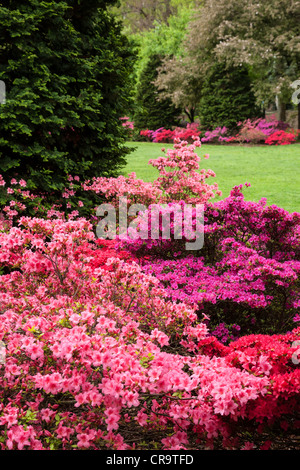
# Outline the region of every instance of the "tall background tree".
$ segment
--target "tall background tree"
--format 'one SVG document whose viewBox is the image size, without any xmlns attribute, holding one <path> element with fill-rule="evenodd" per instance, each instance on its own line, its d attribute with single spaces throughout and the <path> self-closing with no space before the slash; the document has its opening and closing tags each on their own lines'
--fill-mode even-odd
<svg viewBox="0 0 300 470">
<path fill-rule="evenodd" d="M 226 67 L 224 64 L 216 63 L 209 71 L 204 82 L 202 90 L 202 96 L 199 106 L 199 114 L 201 125 L 207 129 L 211 130 L 220 126 L 224 126 L 231 130 L 236 130 L 237 122 L 252 118 L 259 117 L 262 111 L 257 107 L 255 97 L 251 87 L 251 82 L 248 70 L 246 66 Z"/>
<path fill-rule="evenodd" d="M 150 129 L 154 130 L 163 127 L 170 128 L 179 124 L 179 120 L 180 110 L 173 105 L 170 99 L 166 98 L 161 100 L 159 98 L 159 92 L 154 83 L 158 73 L 157 70 L 161 63 L 161 57 L 155 53 L 154 55 L 150 56 L 147 64 L 141 74 L 137 89 L 135 103 L 135 111 L 133 116 L 135 128 L 137 133 L 143 129 Z"/>
<path fill-rule="evenodd" d="M 180 56 L 183 41 L 187 31 L 187 26 L 193 13 L 194 7 L 198 0 L 169 0 L 165 3 L 158 0 L 144 0 L 142 3 L 135 0 L 120 0 L 119 7 L 113 7 L 113 11 L 121 18 L 124 24 L 124 31 L 134 42 L 136 47 L 137 57 L 132 78 L 136 85 L 136 94 L 140 87 L 141 78 L 153 55 L 158 55 L 163 58 L 170 58 Z M 155 92 L 157 99 L 162 100 L 165 102 L 170 100 L 170 96 L 164 96 L 165 90 L 159 89 L 155 81 Z M 180 96 L 176 103 L 173 103 L 176 108 L 182 108 L 182 100 Z M 133 119 L 133 109 L 129 109 L 128 113 Z M 182 79 L 177 74 L 173 80 Z"/>
<path fill-rule="evenodd" d="M 284 121 L 286 117 L 286 107 L 291 104 L 292 89 L 291 84 L 295 79 L 300 78 L 300 2 L 293 0 L 270 0 L 266 2 L 259 2 L 252 0 L 245 3 L 238 0 L 231 0 L 227 2 L 223 0 L 214 3 L 212 7 L 217 9 L 223 15 L 223 21 L 218 25 L 216 33 L 219 39 L 215 49 L 216 56 L 234 65 L 239 63 L 248 64 L 253 69 L 253 81 L 257 99 L 266 103 L 274 102 L 274 97 L 277 95 L 279 111 L 279 119 Z M 240 14 L 232 21 L 228 14 L 230 14 L 230 8 L 240 8 Z"/>
<path fill-rule="evenodd" d="M 130 96 L 130 71 L 133 65 L 134 56 L 128 39 L 122 34 L 122 27 L 106 8 L 113 1 L 97 0 L 67 0 L 63 1 L 11 0 L 0 5 L 0 79 L 5 82 L 7 91 L 6 104 L 0 106 L 0 172 L 5 177 L 21 176 L 26 179 L 30 190 L 54 191 L 63 189 L 69 173 L 86 179 L 95 176 L 115 174 L 125 162 L 124 158 L 129 151 L 125 146 L 125 133 L 119 118 L 127 109 Z"/>
</svg>

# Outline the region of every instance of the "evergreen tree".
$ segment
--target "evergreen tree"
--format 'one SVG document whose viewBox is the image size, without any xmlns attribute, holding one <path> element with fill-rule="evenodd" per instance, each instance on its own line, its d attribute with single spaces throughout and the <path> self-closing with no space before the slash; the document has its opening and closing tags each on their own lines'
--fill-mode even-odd
<svg viewBox="0 0 300 470">
<path fill-rule="evenodd" d="M 126 135 L 119 118 L 126 112 L 130 91 L 129 77 L 133 59 L 130 43 L 121 32 L 121 26 L 107 10 L 107 6 L 115 0 L 66 0 L 62 1 L 10 0 L 0 5 L 0 79 L 5 82 L 7 92 L 6 103 L 0 106 L 0 173 L 6 178 L 19 176 L 27 180 L 29 189 L 48 191 L 63 190 L 68 174 L 77 175 L 85 179 L 100 176 L 114 175 L 125 162 L 124 156 L 130 151 L 124 146 Z"/>
<path fill-rule="evenodd" d="M 260 116 L 261 112 L 257 109 L 255 97 L 251 87 L 251 81 L 246 67 L 232 67 L 226 68 L 225 65 L 217 63 L 208 71 L 202 90 L 202 97 L 200 101 L 199 114 L 201 126 L 211 130 L 220 126 L 225 126 L 230 129 L 234 129 L 238 121 L 242 121 L 246 119 Z"/>
<path fill-rule="evenodd" d="M 162 61 L 159 55 L 156 54 L 149 57 L 149 59 L 144 69 L 141 73 L 139 82 L 137 88 L 135 103 L 134 124 L 137 131 L 144 129 L 150 129 L 155 130 L 161 127 L 170 128 L 173 126 L 178 124 L 178 116 L 180 112 L 172 103 L 170 99 L 161 99 L 160 93 L 154 83 L 158 75 L 157 68 L 161 65 Z"/>
</svg>

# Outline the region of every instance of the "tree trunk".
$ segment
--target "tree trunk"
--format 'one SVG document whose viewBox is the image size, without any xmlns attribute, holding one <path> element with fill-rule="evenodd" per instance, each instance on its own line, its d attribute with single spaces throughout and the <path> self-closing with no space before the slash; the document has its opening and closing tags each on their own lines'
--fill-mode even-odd
<svg viewBox="0 0 300 470">
<path fill-rule="evenodd" d="M 191 124 L 192 123 L 194 122 L 195 114 L 195 110 L 192 106 L 190 109 L 186 108 L 185 109 L 185 113 L 187 116 Z"/>
<path fill-rule="evenodd" d="M 281 121 L 285 122 L 286 120 L 286 103 L 285 103 L 279 99 L 278 106 L 279 115 L 278 120 Z"/>
</svg>

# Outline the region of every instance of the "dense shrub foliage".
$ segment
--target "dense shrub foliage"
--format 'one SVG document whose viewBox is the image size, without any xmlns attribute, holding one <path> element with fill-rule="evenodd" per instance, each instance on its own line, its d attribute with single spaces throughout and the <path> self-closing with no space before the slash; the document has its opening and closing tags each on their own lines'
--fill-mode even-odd
<svg viewBox="0 0 300 470">
<path fill-rule="evenodd" d="M 48 200 L 51 192 L 63 191 L 70 173 L 87 179 L 95 175 L 115 175 L 120 167 L 125 162 L 124 157 L 129 151 L 125 146 L 126 135 L 119 119 L 128 105 L 131 85 L 130 76 L 133 59 L 131 47 L 126 37 L 122 35 L 120 26 L 106 9 L 106 5 L 114 3 L 99 0 L 91 2 L 55 1 L 42 2 L 13 0 L 1 6 L 0 13 L 1 30 L 0 77 L 6 84 L 7 96 L 6 103 L 0 106 L 0 173 L 6 178 L 25 178 L 28 189 L 46 192 Z"/>
<path fill-rule="evenodd" d="M 80 182 L 74 177 L 68 178 L 74 186 L 64 194 L 70 207 L 46 209 L 27 193 L 25 180 L 0 181 L 3 194 L 7 193 L 6 205 L 2 204 L 0 224 L 0 340 L 6 354 L 0 365 L 0 445 L 2 449 L 58 449 L 62 450 L 77 449 L 159 449 L 168 450 L 212 448 L 239 449 L 272 448 L 273 436 L 277 433 L 296 430 L 299 426 L 300 340 L 299 316 L 300 216 L 266 204 L 245 202 L 240 187 L 234 188 L 229 198 L 217 203 L 211 202 L 218 186 L 205 183 L 213 172 L 199 170 L 199 157 L 195 151 L 200 142 L 198 138 L 192 143 L 180 142 L 151 163 L 159 169 L 160 177 L 154 183 L 143 183 L 132 174 L 127 178 L 98 178 L 81 183 L 81 191 L 103 196 L 117 209 L 119 197 L 127 196 L 129 204 L 138 201 L 148 205 L 163 201 L 169 207 L 176 203 L 205 205 L 205 242 L 202 250 L 191 252 L 184 251 L 183 240 L 175 239 L 133 244 L 130 239 L 96 239 L 97 219 L 84 217 L 71 206 Z M 27 215 L 26 204 L 36 215 Z"/>
</svg>

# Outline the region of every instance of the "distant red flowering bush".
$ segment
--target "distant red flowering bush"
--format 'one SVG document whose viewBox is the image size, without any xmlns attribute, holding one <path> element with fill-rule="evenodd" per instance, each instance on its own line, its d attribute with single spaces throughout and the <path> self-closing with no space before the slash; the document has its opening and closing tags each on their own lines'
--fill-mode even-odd
<svg viewBox="0 0 300 470">
<path fill-rule="evenodd" d="M 154 131 L 148 129 L 140 131 L 140 135 L 147 138 L 149 140 L 158 143 L 174 143 L 178 139 L 192 143 L 194 139 L 192 137 L 199 137 L 201 133 L 198 129 L 197 124 L 193 125 L 188 123 L 186 128 L 178 127 L 172 130 L 163 128 L 163 127 L 158 129 Z"/>
<path fill-rule="evenodd" d="M 266 144 L 271 145 L 287 145 L 292 143 L 296 141 L 296 136 L 292 133 L 288 133 L 284 131 L 277 131 L 269 136 L 265 141 Z"/>
</svg>

